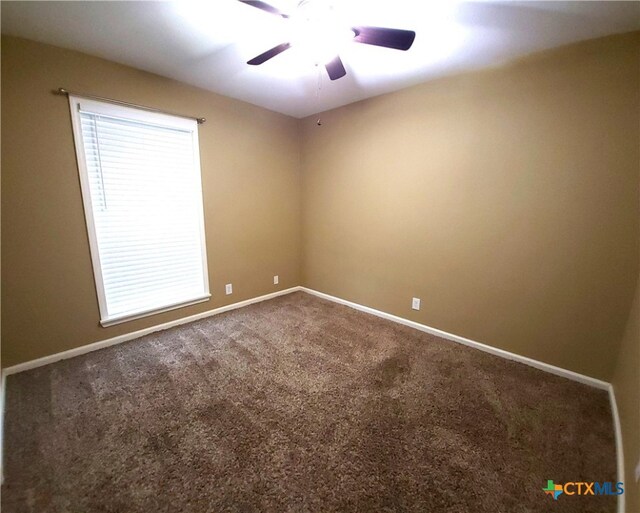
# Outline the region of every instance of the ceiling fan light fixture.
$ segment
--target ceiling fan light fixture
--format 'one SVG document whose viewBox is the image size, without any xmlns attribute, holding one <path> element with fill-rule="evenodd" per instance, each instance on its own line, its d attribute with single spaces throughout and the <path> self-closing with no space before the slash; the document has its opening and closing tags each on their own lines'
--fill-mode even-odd
<svg viewBox="0 0 640 513">
<path fill-rule="evenodd" d="M 356 32 L 343 22 L 332 4 L 315 0 L 303 0 L 291 17 L 291 45 L 307 58 L 312 60 L 314 64 L 325 64 L 331 61 L 344 47 L 350 41 L 356 36 Z"/>
<path fill-rule="evenodd" d="M 416 35 L 414 31 L 384 27 L 366 26 L 350 27 L 339 14 L 330 0 L 301 0 L 293 14 L 289 15 L 283 13 L 271 5 L 261 0 L 239 0 L 240 2 L 287 19 L 289 30 L 288 39 L 280 44 L 247 61 L 248 65 L 260 65 L 291 48 L 297 48 L 295 52 L 306 61 L 310 60 L 317 66 L 323 64 L 331 80 L 337 80 L 345 76 L 347 72 L 340 55 L 344 45 L 350 41 L 373 46 L 405 51 L 411 48 Z"/>
</svg>

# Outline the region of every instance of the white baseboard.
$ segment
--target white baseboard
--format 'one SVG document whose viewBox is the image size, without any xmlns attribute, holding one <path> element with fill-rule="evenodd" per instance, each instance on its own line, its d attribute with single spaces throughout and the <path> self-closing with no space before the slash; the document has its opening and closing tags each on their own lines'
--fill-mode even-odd
<svg viewBox="0 0 640 513">
<path fill-rule="evenodd" d="M 267 300 L 294 292 L 299 291 L 301 288 L 296 286 L 291 288 L 249 299 L 203 312 L 136 331 L 82 346 L 58 353 L 22 363 L 2 369 L 2 375 L 3 377 L 53 363 L 62 360 L 71 358 L 125 342 L 156 332 L 199 320 L 205 318 Z"/>
<path fill-rule="evenodd" d="M 0 444 L 0 484 L 4 484 L 4 475 L 3 471 L 4 467 L 4 460 L 3 458 L 4 454 L 3 448 L 4 432 L 4 414 L 5 408 L 6 386 L 6 376 L 3 372 L 0 377 Z"/>
<path fill-rule="evenodd" d="M 622 433 L 619 413 L 615 396 L 615 391 L 613 385 L 609 385 L 609 395 L 614 427 L 616 450 L 617 482 L 625 482 L 625 494 L 626 492 L 627 484 L 625 481 L 625 467 L 623 447 Z M 618 496 L 617 513 L 625 513 L 625 496 L 624 493 Z"/>
<path fill-rule="evenodd" d="M 478 342 L 434 328 L 391 314 L 358 304 L 301 286 L 300 289 L 310 294 L 389 320 L 449 340 L 490 353 L 497 356 L 522 363 L 544 371 L 604 390 L 609 390 L 610 384 L 601 380 L 540 361 Z"/>
<path fill-rule="evenodd" d="M 253 304 L 298 291 L 303 291 L 309 294 L 359 310 L 418 330 L 511 360 L 523 363 L 541 370 L 608 391 L 611 384 L 601 380 L 543 362 L 453 334 L 410 320 L 301 286 L 291 288 L 224 306 L 204 312 L 122 335 L 33 360 L 2 369 L 2 375 L 6 376 L 77 356 L 135 339 L 155 332 L 164 330 Z"/>
</svg>

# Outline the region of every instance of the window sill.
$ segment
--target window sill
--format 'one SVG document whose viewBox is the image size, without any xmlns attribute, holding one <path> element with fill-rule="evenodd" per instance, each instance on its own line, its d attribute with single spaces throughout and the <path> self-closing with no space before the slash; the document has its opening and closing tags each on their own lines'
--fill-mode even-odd
<svg viewBox="0 0 640 513">
<path fill-rule="evenodd" d="M 114 325 L 119 324 L 154 315 L 189 306 L 208 301 L 211 297 L 211 294 L 207 294 L 196 299 L 178 303 L 157 309 L 142 311 L 120 316 L 116 316 L 106 319 L 100 320 L 100 325 L 103 327 L 108 327 Z"/>
</svg>

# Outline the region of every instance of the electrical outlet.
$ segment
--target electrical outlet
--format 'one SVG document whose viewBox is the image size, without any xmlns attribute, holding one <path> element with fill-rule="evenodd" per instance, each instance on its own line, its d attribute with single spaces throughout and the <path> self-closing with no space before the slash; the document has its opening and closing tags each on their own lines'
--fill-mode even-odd
<svg viewBox="0 0 640 513">
<path fill-rule="evenodd" d="M 415 296 L 412 300 L 412 309 L 415 310 L 420 310 L 420 305 L 421 301 L 420 298 L 415 298 Z"/>
<path fill-rule="evenodd" d="M 279 276 L 277 275 L 276 274 L 273 278 L 273 284 L 275 285 L 279 284 Z"/>
<path fill-rule="evenodd" d="M 635 469 L 635 478 L 637 484 L 640 480 L 640 461 L 638 461 L 638 463 Z"/>
<path fill-rule="evenodd" d="M 225 291 L 226 295 L 231 295 L 233 291 L 233 289 L 232 284 L 226 284 L 225 287 Z"/>
</svg>

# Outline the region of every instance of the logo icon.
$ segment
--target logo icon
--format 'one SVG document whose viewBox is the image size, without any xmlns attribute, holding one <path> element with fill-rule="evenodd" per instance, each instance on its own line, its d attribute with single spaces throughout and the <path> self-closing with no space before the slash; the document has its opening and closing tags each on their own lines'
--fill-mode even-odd
<svg viewBox="0 0 640 513">
<path fill-rule="evenodd" d="M 563 494 L 567 496 L 580 495 L 578 496 L 597 495 L 620 495 L 624 493 L 624 484 L 621 482 L 568 482 L 564 484 L 555 484 L 553 480 L 547 480 L 547 486 L 542 489 L 544 493 L 553 497 L 554 501 L 557 501 L 559 496 Z"/>
<path fill-rule="evenodd" d="M 557 500 L 559 496 L 563 493 L 563 486 L 559 484 L 554 484 L 554 480 L 547 480 L 547 487 L 542 489 L 546 494 L 552 496 L 554 500 Z"/>
</svg>

